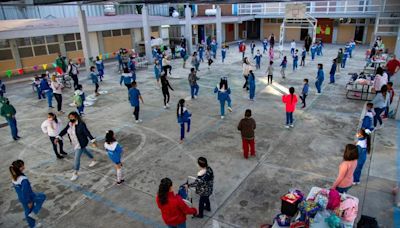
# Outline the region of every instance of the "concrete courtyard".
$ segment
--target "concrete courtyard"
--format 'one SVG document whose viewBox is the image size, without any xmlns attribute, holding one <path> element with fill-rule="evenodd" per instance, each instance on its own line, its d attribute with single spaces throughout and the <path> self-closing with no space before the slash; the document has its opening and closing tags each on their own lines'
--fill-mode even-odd
<svg viewBox="0 0 400 228">
<path fill-rule="evenodd" d="M 210 71 L 203 62 L 198 73 L 200 89 L 199 98 L 191 101 L 187 76 L 190 68 L 182 69 L 182 59 L 172 60 L 172 75 L 182 79 L 169 79 L 175 91 L 171 91 L 171 109 L 164 110 L 161 90 L 155 84 L 152 65 L 137 72 L 138 85 L 144 100 L 140 113 L 143 124 L 134 124 L 125 86 L 119 86 L 119 76 L 114 63 L 106 65 L 106 77 L 99 87 L 109 93 L 99 96 L 94 106 L 86 108 L 84 119 L 93 135 L 97 137 L 99 147 L 93 150 L 98 164 L 92 168 L 88 167 L 89 159 L 82 155 L 80 176 L 77 181 L 71 182 L 73 159 L 73 151 L 66 136 L 64 137 L 66 152 L 70 154 L 63 160 L 56 159 L 47 136 L 41 132 L 40 125 L 49 112 L 46 101 L 39 101 L 26 81 L 8 82 L 8 97 L 17 110 L 17 118 L 21 139 L 15 143 L 11 138 L 8 126 L 0 128 L 0 227 L 26 227 L 22 209 L 12 186 L 8 168 L 12 161 L 19 158 L 25 161 L 28 176 L 34 190 L 44 192 L 48 198 L 40 215 L 44 227 L 165 227 L 155 201 L 155 197 L 160 179 L 168 176 L 174 183 L 175 189 L 186 181 L 187 176 L 195 176 L 198 171 L 196 161 L 199 156 L 206 157 L 215 174 L 214 193 L 211 197 L 212 211 L 203 219 L 187 219 L 188 227 L 259 227 L 263 224 L 272 224 L 272 220 L 280 211 L 280 198 L 289 188 L 297 188 L 306 193 L 314 186 L 329 187 L 335 180 L 345 144 L 353 142 L 365 102 L 345 99 L 345 88 L 350 72 L 360 72 L 364 65 L 365 46 L 357 47 L 353 59 L 348 59 L 346 68 L 337 75 L 337 84 L 328 85 L 331 62 L 340 46 L 326 44 L 323 55 L 313 62 L 307 57 L 306 66 L 292 72 L 292 59 L 288 50 L 284 52 L 288 57 L 287 80 L 282 80 L 279 71 L 280 60 L 275 53 L 274 83 L 268 86 L 265 74 L 268 59 L 263 56 L 261 70 L 256 71 L 256 98 L 254 102 L 248 101 L 248 93 L 242 89 L 243 82 L 241 57 L 235 45 L 231 45 L 225 64 L 221 64 L 220 51 Z M 362 184 L 351 189 L 348 193 L 360 198 L 359 213 L 375 217 L 382 227 L 393 227 L 393 211 L 391 191 L 396 181 L 396 153 L 399 143 L 396 139 L 399 123 L 389 118 L 385 123 L 385 128 L 376 132 L 372 155 L 363 168 Z M 308 107 L 295 112 L 295 128 L 289 130 L 284 128 L 285 114 L 281 96 L 292 85 L 299 93 L 304 77 L 310 80 L 310 94 L 307 99 Z M 257 124 L 256 135 L 256 158 L 243 159 L 240 134 L 236 126 L 247 108 L 252 109 Z M 125 183 L 119 187 L 115 183 L 115 170 L 103 147 L 104 132 L 110 129 L 114 130 L 125 151 L 123 160 Z M 221 76 L 227 76 L 232 90 L 233 112 L 227 114 L 225 119 L 220 119 L 219 104 L 213 91 Z M 179 144 L 179 127 L 176 121 L 176 103 L 181 98 L 186 98 L 188 109 L 193 113 L 191 130 L 183 144 Z M 317 70 L 317 63 L 324 63 L 325 78 L 322 95 L 316 97 L 314 84 Z M 63 96 L 63 110 L 67 113 L 76 109 L 68 105 L 72 100 L 72 89 L 65 89 Z M 84 72 L 80 72 L 80 78 L 87 96 L 95 90 Z M 58 118 L 65 124 L 67 120 L 65 113 Z M 399 89 L 398 78 L 395 78 L 395 90 Z M 193 204 L 197 207 L 198 199 L 195 195 Z M 257 49 L 263 47 L 257 42 Z"/>
</svg>

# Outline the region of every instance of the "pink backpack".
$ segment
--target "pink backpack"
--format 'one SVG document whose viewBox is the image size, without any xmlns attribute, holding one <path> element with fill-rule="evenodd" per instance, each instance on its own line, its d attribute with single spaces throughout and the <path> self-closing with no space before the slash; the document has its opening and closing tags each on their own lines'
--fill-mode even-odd
<svg viewBox="0 0 400 228">
<path fill-rule="evenodd" d="M 347 199 L 343 201 L 340 205 L 340 210 L 341 216 L 343 219 L 344 220 L 350 222 L 354 221 L 357 216 L 358 210 L 358 203 L 352 198 L 347 198 Z"/>
<path fill-rule="evenodd" d="M 330 189 L 329 193 L 329 197 L 327 207 L 327 209 L 332 210 L 334 210 L 340 206 L 340 195 L 338 191 L 334 189 Z"/>
</svg>

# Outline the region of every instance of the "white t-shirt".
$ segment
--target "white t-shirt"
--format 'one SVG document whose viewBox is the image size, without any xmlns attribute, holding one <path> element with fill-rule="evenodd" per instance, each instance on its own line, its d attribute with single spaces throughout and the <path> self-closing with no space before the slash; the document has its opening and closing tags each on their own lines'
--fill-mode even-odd
<svg viewBox="0 0 400 228">
<path fill-rule="evenodd" d="M 54 120 L 50 120 L 46 119 L 41 125 L 41 128 L 43 132 L 44 133 L 51 137 L 56 137 L 59 133 L 61 129 L 61 123 L 59 120 L 57 124 Z"/>
<path fill-rule="evenodd" d="M 291 48 L 295 49 L 296 47 L 296 42 L 294 41 L 292 42 L 291 43 Z"/>
</svg>

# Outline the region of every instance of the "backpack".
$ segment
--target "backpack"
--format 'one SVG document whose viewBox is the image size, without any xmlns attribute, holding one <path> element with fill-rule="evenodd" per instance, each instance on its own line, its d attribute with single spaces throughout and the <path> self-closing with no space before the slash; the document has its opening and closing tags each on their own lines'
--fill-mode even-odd
<svg viewBox="0 0 400 228">
<path fill-rule="evenodd" d="M 334 189 L 330 189 L 329 194 L 328 203 L 326 208 L 329 210 L 334 210 L 340 206 L 340 199 L 341 199 L 340 195 L 338 191 Z"/>
<path fill-rule="evenodd" d="M 78 107 L 82 106 L 83 100 L 82 102 L 82 97 L 79 95 L 74 95 L 73 99 L 75 104 L 76 104 L 77 108 Z"/>
</svg>

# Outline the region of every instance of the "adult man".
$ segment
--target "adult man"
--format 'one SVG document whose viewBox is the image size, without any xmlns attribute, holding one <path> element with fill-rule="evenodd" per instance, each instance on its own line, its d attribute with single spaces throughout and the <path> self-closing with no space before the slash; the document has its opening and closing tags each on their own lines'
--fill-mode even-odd
<svg viewBox="0 0 400 228">
<path fill-rule="evenodd" d="M 396 57 L 396 55 L 393 55 L 393 58 L 389 61 L 387 62 L 386 67 L 387 72 L 389 77 L 388 76 L 388 81 L 390 81 L 391 77 L 392 76 L 396 73 L 397 73 L 400 68 L 400 62 Z"/>
</svg>

